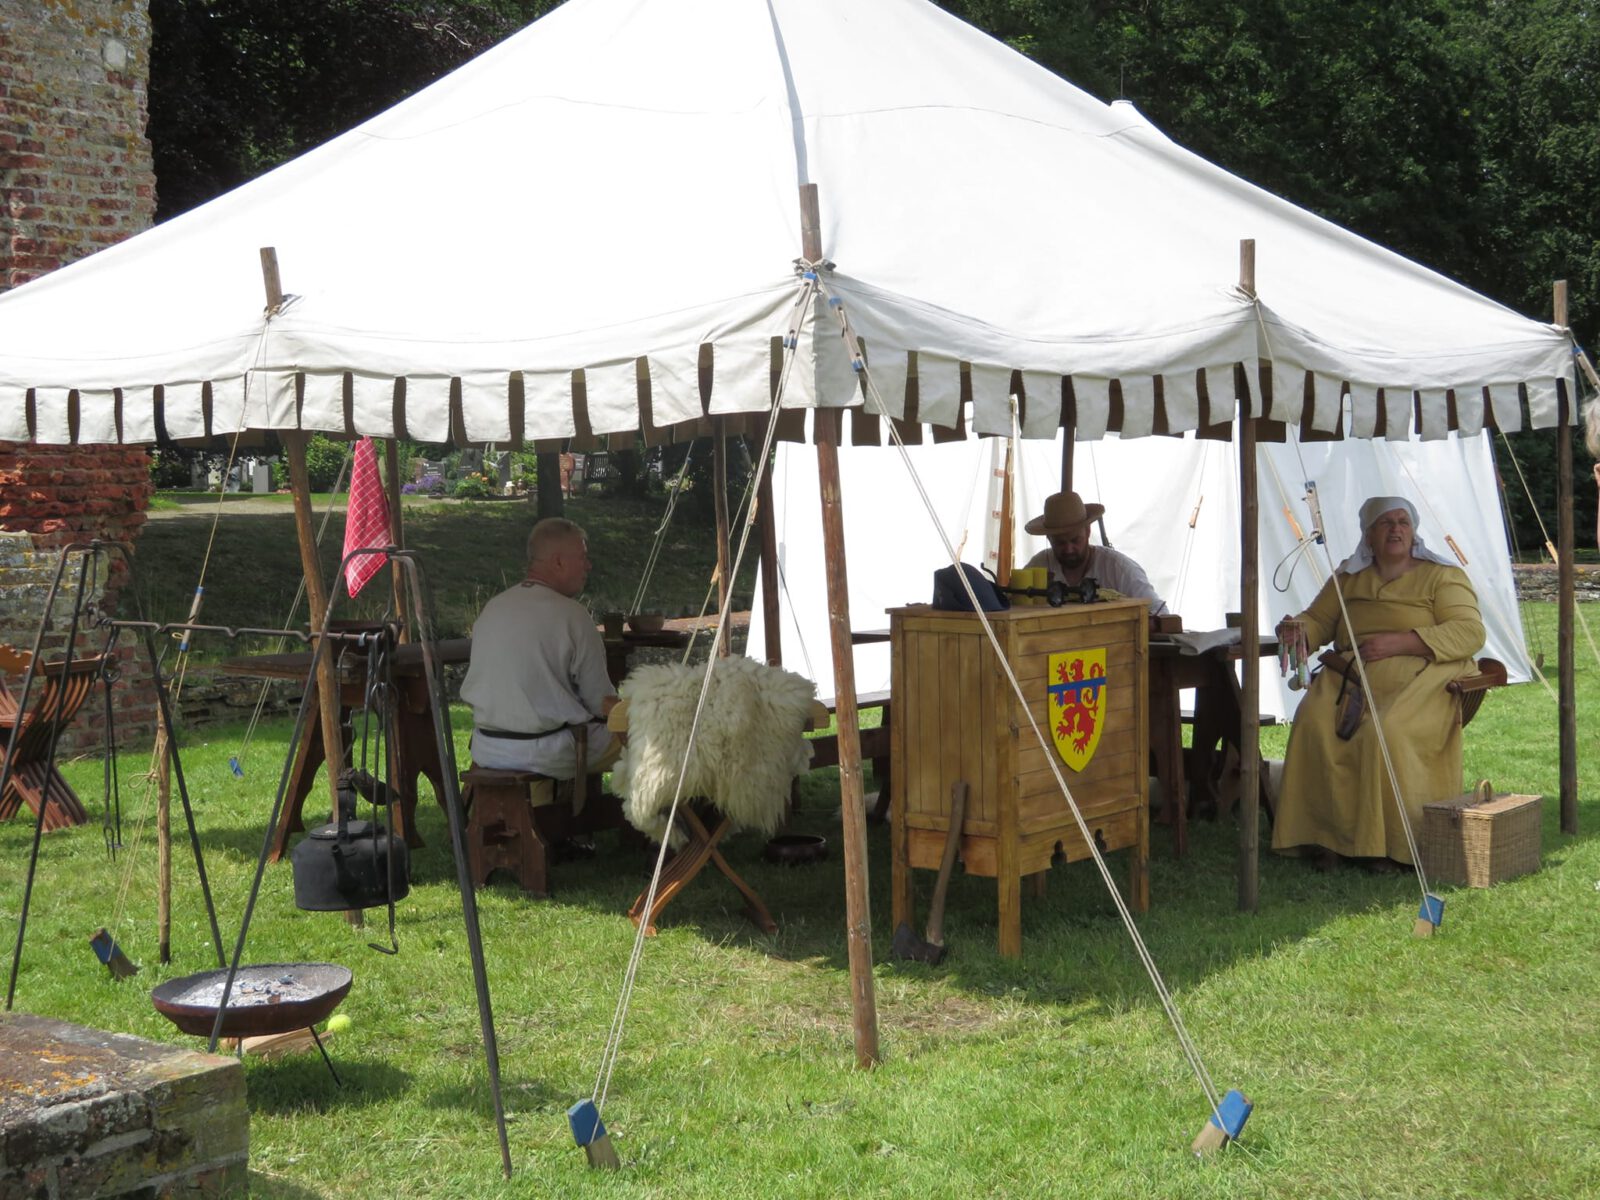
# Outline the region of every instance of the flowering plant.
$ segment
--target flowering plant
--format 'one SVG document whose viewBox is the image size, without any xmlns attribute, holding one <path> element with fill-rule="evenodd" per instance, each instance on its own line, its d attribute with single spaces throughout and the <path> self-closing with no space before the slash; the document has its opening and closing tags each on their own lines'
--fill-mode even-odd
<svg viewBox="0 0 1600 1200">
<path fill-rule="evenodd" d="M 444 491 L 444 481 L 442 476 L 438 474 L 426 474 L 416 481 L 404 484 L 401 489 L 403 495 L 442 495 Z"/>
<path fill-rule="evenodd" d="M 480 499 L 487 498 L 495 494 L 495 487 L 488 475 L 481 472 L 472 472 L 461 477 L 455 485 L 452 494 L 457 499 Z"/>
</svg>

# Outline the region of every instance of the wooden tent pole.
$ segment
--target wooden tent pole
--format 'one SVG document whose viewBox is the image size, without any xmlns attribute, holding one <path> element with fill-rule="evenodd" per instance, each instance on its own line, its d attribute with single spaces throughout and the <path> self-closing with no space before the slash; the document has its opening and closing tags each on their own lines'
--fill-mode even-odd
<svg viewBox="0 0 1600 1200">
<path fill-rule="evenodd" d="M 1063 440 L 1061 470 L 1061 492 L 1073 491 L 1075 440 L 1075 426 L 1065 426 L 1063 432 Z"/>
<path fill-rule="evenodd" d="M 1004 457 L 1002 498 L 995 579 L 1002 586 L 1009 586 L 1015 555 L 1014 543 L 1015 499 L 1013 485 L 1015 443 L 1008 436 Z"/>
<path fill-rule="evenodd" d="M 818 424 L 817 448 L 831 643 L 836 695 L 837 747 L 843 821 L 847 944 L 857 1065 L 865 1069 L 880 1062 L 872 957 L 864 794 L 852 650 L 838 453 L 833 437 L 839 426 L 824 422 Z M 815 184 L 801 185 L 802 250 L 807 261 L 815 263 L 822 259 L 818 190 Z"/>
<path fill-rule="evenodd" d="M 311 628 L 315 634 L 322 629 L 327 614 L 327 596 L 316 551 L 306 457 L 307 435 L 303 430 L 281 432 L 288 465 L 296 531 L 305 582 Z M 324 748 L 328 774 L 331 820 L 337 817 L 337 776 L 343 761 L 343 748 L 339 717 L 339 692 L 335 668 L 336 651 L 330 648 L 318 656 L 317 680 Z"/>
<path fill-rule="evenodd" d="M 1258 908 L 1259 804 L 1259 616 L 1258 593 L 1259 522 L 1257 476 L 1257 433 L 1255 412 L 1245 412 L 1246 397 L 1239 397 L 1239 461 L 1241 541 L 1240 607 L 1241 617 L 1241 695 L 1238 906 L 1241 911 L 1254 911 Z M 1256 295 L 1254 239 L 1240 241 L 1240 289 L 1254 301 Z M 1260 395 L 1259 371 L 1255 394 Z"/>
<path fill-rule="evenodd" d="M 297 539 L 305 580 L 311 628 L 314 632 L 321 629 L 326 618 L 327 598 L 318 562 L 312 515 L 306 453 L 309 435 L 300 429 L 280 432 L 288 467 Z M 337 817 L 337 776 L 344 759 L 339 717 L 339 695 L 333 654 L 326 650 L 319 656 L 317 680 L 332 819 Z M 269 317 L 281 308 L 284 300 L 275 248 L 263 247 L 260 252 Z"/>
<path fill-rule="evenodd" d="M 727 601 L 731 586 L 730 522 L 729 518 L 726 439 L 724 419 L 716 416 L 713 420 L 713 489 L 716 529 L 718 597 L 719 612 L 727 610 Z M 728 629 L 725 624 L 721 630 L 716 650 L 719 656 L 728 657 L 731 649 Z"/>
<path fill-rule="evenodd" d="M 1558 399 L 1557 461 L 1557 499 L 1558 602 L 1560 829 L 1569 835 L 1578 833 L 1575 680 L 1575 586 L 1573 505 L 1574 499 L 1572 430 L 1570 426 L 1574 418 L 1574 379 L 1564 380 Z M 1567 280 L 1554 282 L 1554 324 L 1566 328 L 1568 321 Z"/>
<path fill-rule="evenodd" d="M 398 441 L 392 437 L 385 440 L 385 480 L 389 511 L 390 541 L 397 548 L 404 548 L 403 521 L 401 507 L 402 483 L 399 477 Z M 399 564 L 394 562 L 391 566 L 393 597 L 396 615 L 400 618 L 400 642 L 411 642 L 413 632 L 404 617 L 408 610 L 405 601 L 403 575 Z"/>
<path fill-rule="evenodd" d="M 762 470 L 757 499 L 760 540 L 760 569 L 763 603 L 763 624 L 766 660 L 769 665 L 781 666 L 783 661 L 781 648 L 779 582 L 771 468 L 770 461 Z"/>
</svg>

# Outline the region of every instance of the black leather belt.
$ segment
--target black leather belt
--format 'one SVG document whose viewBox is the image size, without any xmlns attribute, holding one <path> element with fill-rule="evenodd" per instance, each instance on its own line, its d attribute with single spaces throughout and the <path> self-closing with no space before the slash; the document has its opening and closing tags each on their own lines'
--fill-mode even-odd
<svg viewBox="0 0 1600 1200">
<path fill-rule="evenodd" d="M 476 728 L 475 732 L 495 739 L 514 740 L 535 740 L 543 738 L 567 728 L 563 725 L 539 733 L 506 731 L 484 728 Z"/>
</svg>

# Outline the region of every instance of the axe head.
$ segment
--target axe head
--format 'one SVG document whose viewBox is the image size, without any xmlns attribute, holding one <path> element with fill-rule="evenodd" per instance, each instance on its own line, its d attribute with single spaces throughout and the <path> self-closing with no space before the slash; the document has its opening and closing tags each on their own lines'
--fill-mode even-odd
<svg viewBox="0 0 1600 1200">
<path fill-rule="evenodd" d="M 894 932 L 891 949 L 894 956 L 898 959 L 923 962 L 932 965 L 938 965 L 946 955 L 946 947 L 942 944 L 935 944 L 916 935 L 907 923 L 901 923 Z"/>
</svg>

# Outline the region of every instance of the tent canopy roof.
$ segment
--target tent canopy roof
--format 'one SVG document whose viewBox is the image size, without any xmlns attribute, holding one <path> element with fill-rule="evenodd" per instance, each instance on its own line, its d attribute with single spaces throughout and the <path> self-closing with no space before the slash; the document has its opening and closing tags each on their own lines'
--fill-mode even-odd
<svg viewBox="0 0 1600 1200">
<path fill-rule="evenodd" d="M 770 406 L 777 350 L 798 294 L 799 185 L 818 185 L 826 284 L 865 343 L 872 376 L 891 413 L 933 426 L 1007 432 L 1010 394 L 1024 395 L 1023 433 L 1043 437 L 1068 422 L 1083 436 L 1174 432 L 1228 419 L 1241 380 L 1256 412 L 1331 431 L 1347 411 L 1353 433 L 1384 436 L 1556 423 L 1556 380 L 1571 368 L 1566 331 L 1530 320 L 1232 176 L 1172 143 L 1124 101 L 1106 105 L 924 0 L 572 1 L 395 108 L 209 204 L 0 298 L 0 438 L 129 442 L 294 427 L 439 440 L 545 439 L 694 427 L 708 414 L 756 413 Z M 832 315 L 820 304 L 802 320 L 785 406 L 840 407 L 862 402 Z M 268 319 L 257 254 L 275 246 L 289 301 Z M 1258 244 L 1257 301 L 1237 288 L 1240 239 Z"/>
</svg>

